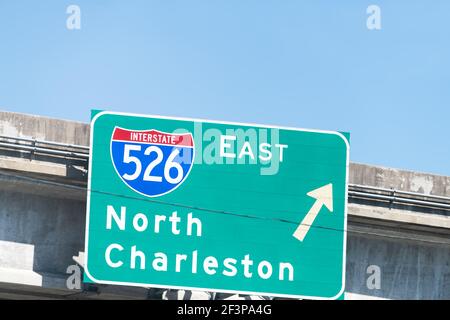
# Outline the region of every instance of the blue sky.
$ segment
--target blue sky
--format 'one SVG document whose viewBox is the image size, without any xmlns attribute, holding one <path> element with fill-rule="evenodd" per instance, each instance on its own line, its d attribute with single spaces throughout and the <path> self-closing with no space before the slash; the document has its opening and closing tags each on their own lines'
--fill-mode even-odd
<svg viewBox="0 0 450 320">
<path fill-rule="evenodd" d="M 112 1 L 50 0 L 42 1 L 0 0 L 0 109 L 89 122 L 90 109 L 99 109 L 268 124 L 351 132 L 351 161 L 440 174 L 450 175 L 450 0 L 344 1 L 206 0 Z M 67 30 L 66 25 L 66 7 L 76 3 L 81 9 L 81 30 Z M 371 3 L 381 7 L 381 30 L 368 30 L 366 26 L 366 9 Z"/>
</svg>

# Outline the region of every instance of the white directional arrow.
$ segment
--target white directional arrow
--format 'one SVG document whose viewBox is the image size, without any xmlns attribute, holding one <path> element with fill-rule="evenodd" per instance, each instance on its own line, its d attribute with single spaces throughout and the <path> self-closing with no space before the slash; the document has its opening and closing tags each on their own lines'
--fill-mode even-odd
<svg viewBox="0 0 450 320">
<path fill-rule="evenodd" d="M 300 241 L 303 241 L 322 207 L 322 206 L 326 206 L 330 212 L 333 212 L 333 193 L 332 184 L 330 183 L 307 193 L 307 195 L 311 197 L 316 199 L 314 204 L 306 215 L 303 219 L 301 223 L 292 235 Z"/>
</svg>

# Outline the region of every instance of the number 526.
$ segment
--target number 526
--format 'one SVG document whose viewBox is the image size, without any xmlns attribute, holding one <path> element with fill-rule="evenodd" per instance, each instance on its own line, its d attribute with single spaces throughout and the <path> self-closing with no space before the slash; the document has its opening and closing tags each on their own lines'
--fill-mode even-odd
<svg viewBox="0 0 450 320">
<path fill-rule="evenodd" d="M 164 179 L 171 184 L 178 184 L 183 178 L 184 173 L 182 167 L 178 162 L 174 162 L 174 159 L 179 155 L 180 149 L 174 148 L 164 165 Z M 142 169 L 142 163 L 138 157 L 131 155 L 131 152 L 140 152 L 143 146 L 139 145 L 124 144 L 124 150 L 123 163 L 127 164 L 131 163 L 135 163 L 135 171 L 131 174 L 126 173 L 122 175 L 123 178 L 130 181 L 137 179 L 141 175 Z M 153 153 L 156 153 L 156 158 L 149 163 L 145 169 L 143 176 L 143 181 L 162 182 L 163 178 L 162 176 L 152 175 L 153 169 L 161 163 L 164 157 L 161 149 L 157 146 L 152 145 L 146 148 L 144 152 L 144 156 L 149 156 Z M 173 177 L 170 174 L 173 168 L 177 174 Z"/>
</svg>

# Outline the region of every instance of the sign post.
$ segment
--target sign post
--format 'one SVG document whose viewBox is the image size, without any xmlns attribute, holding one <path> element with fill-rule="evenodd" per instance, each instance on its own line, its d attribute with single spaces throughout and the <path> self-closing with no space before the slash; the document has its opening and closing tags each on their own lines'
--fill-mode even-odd
<svg viewBox="0 0 450 320">
<path fill-rule="evenodd" d="M 85 258 L 85 281 L 109 284 L 200 290 L 311 299 L 336 299 L 343 293 L 345 285 L 346 216 L 349 149 L 347 138 L 339 132 L 310 130 L 202 120 L 145 116 L 112 112 L 99 112 L 93 117 L 91 125 L 91 150 L 88 187 Z"/>
</svg>

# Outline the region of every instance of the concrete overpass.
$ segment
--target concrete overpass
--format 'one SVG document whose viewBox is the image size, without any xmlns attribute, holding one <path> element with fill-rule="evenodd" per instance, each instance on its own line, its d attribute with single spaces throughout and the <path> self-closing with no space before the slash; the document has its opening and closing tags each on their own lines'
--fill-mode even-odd
<svg viewBox="0 0 450 320">
<path fill-rule="evenodd" d="M 80 281 L 83 261 L 85 218 L 85 205 L 89 149 L 89 124 L 7 112 L 0 112 L 0 298 L 65 299 L 101 299 L 120 298 L 143 299 L 155 298 L 155 289 L 99 285 L 84 286 Z M 421 299 L 450 299 L 450 177 L 351 163 L 350 170 L 349 202 L 346 285 L 346 298 Z"/>
</svg>

